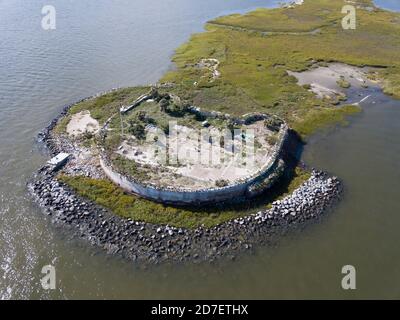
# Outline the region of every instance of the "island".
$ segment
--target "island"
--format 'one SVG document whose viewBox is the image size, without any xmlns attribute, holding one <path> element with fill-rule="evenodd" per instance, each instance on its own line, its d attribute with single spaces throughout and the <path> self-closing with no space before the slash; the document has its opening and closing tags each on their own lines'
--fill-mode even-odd
<svg viewBox="0 0 400 320">
<path fill-rule="evenodd" d="M 361 111 L 360 103 L 367 98 L 370 90 L 382 90 L 395 98 L 400 98 L 400 15 L 375 7 L 372 1 L 306 0 L 271 9 L 258 9 L 246 14 L 234 14 L 209 21 L 204 32 L 193 35 L 189 41 L 176 50 L 173 60 L 176 67 L 167 73 L 154 85 L 115 89 L 82 100 L 65 107 L 58 118 L 39 134 L 39 140 L 46 145 L 52 158 L 35 176 L 28 186 L 32 194 L 54 223 L 66 225 L 95 246 L 144 264 L 151 263 L 189 261 L 213 261 L 220 257 L 236 258 L 237 254 L 258 245 L 270 243 L 293 228 L 317 221 L 340 197 L 342 185 L 338 178 L 302 163 L 300 156 L 302 147 L 312 133 L 332 125 L 345 124 L 348 116 Z M 357 25 L 355 30 L 342 29 L 342 7 L 347 4 L 357 7 Z M 204 163 L 200 157 L 205 152 L 209 161 Z"/>
</svg>

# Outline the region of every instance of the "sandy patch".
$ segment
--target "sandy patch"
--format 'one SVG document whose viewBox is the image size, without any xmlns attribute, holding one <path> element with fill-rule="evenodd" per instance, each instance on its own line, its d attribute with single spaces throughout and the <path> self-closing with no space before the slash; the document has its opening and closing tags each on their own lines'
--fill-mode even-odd
<svg viewBox="0 0 400 320">
<path fill-rule="evenodd" d="M 164 180 L 168 182 L 174 181 L 174 185 L 192 189 L 208 187 L 214 187 L 217 181 L 222 179 L 230 183 L 251 176 L 260 170 L 269 160 L 272 154 L 273 146 L 267 141 L 272 132 L 266 128 L 262 120 L 245 127 L 247 134 L 254 135 L 254 148 L 243 149 L 240 137 L 227 141 L 225 146 L 221 146 L 219 142 L 220 135 L 214 136 L 214 143 L 209 142 L 209 135 L 202 136 L 199 131 L 193 130 L 187 127 L 178 125 L 173 129 L 180 134 L 167 137 L 170 156 L 170 160 L 177 154 L 179 159 L 176 165 L 167 164 L 165 156 L 159 158 L 160 154 L 156 155 L 153 148 L 155 144 L 162 150 L 168 145 L 165 139 L 157 135 L 156 129 L 151 126 L 146 127 L 147 134 L 154 134 L 160 138 L 156 142 L 150 139 L 145 142 L 139 142 L 136 138 L 132 137 L 121 144 L 115 152 L 139 164 L 151 167 L 150 173 L 151 177 L 149 182 L 160 184 Z M 243 154 L 244 149 L 254 156 L 248 157 Z"/>
<path fill-rule="evenodd" d="M 346 89 L 339 86 L 338 81 L 342 79 L 350 83 L 351 87 L 359 89 L 364 87 L 377 85 L 368 80 L 367 74 L 369 70 L 368 68 L 358 68 L 356 67 L 338 63 L 333 63 L 325 67 L 320 67 L 304 72 L 296 72 L 288 71 L 288 74 L 297 78 L 299 86 L 308 84 L 311 86 L 310 91 L 314 92 L 319 98 L 323 98 L 327 96 L 332 97 L 346 93 Z"/>
<path fill-rule="evenodd" d="M 207 59 L 202 59 L 196 66 L 201 69 L 208 69 L 211 73 L 211 78 L 210 82 L 212 82 L 219 78 L 221 74 L 218 68 L 220 64 L 219 59 L 209 58 Z"/>
<path fill-rule="evenodd" d="M 86 132 L 88 132 L 94 134 L 98 132 L 100 128 L 98 121 L 92 118 L 89 111 L 86 110 L 73 115 L 72 116 L 70 122 L 68 123 L 66 131 L 71 136 L 78 136 Z"/>
<path fill-rule="evenodd" d="M 304 2 L 304 0 L 295 0 L 289 3 L 281 3 L 281 7 L 286 8 L 292 8 L 296 6 L 302 5 Z"/>
</svg>

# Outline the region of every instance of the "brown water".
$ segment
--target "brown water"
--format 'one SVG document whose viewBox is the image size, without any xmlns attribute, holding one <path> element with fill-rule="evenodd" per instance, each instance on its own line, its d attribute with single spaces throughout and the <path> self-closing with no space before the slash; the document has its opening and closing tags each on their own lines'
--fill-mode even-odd
<svg viewBox="0 0 400 320">
<path fill-rule="evenodd" d="M 272 4 L 276 1 L 238 0 L 208 0 L 110 1 L 52 1 L 57 10 L 57 31 L 45 32 L 40 27 L 42 1 L 0 0 L 0 298 L 301 298 L 400 297 L 400 252 L 398 248 L 400 220 L 400 164 L 400 101 L 394 101 L 377 92 L 362 104 L 364 112 L 353 117 L 350 126 L 336 129 L 316 135 L 305 149 L 304 158 L 308 163 L 336 174 L 344 181 L 346 189 L 345 198 L 323 221 L 282 239 L 278 246 L 259 248 L 255 254 L 244 256 L 234 262 L 221 261 L 213 264 L 156 267 L 141 271 L 131 263 L 103 253 L 70 236 L 65 230 L 54 227 L 29 198 L 25 185 L 30 176 L 46 159 L 35 147 L 34 137 L 59 111 L 61 105 L 109 88 L 155 82 L 170 65 L 169 61 L 174 49 L 186 40 L 191 33 L 201 30 L 206 20 L 219 15 Z M 357 291 L 349 292 L 341 290 L 341 266 L 352 263 L 357 269 Z M 40 287 L 41 267 L 53 263 L 57 272 L 57 290 L 48 292 Z M 379 4 L 394 9 L 399 8 L 398 2 L 379 0 Z"/>
</svg>

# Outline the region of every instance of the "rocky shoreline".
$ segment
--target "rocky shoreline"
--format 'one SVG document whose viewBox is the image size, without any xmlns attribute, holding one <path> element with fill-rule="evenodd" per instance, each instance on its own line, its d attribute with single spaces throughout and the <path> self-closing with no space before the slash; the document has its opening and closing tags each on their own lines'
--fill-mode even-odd
<svg viewBox="0 0 400 320">
<path fill-rule="evenodd" d="M 79 196 L 66 185 L 56 179 L 56 173 L 46 166 L 39 170 L 28 186 L 30 192 L 46 214 L 50 216 L 53 223 L 67 225 L 80 237 L 85 239 L 93 245 L 106 251 L 110 254 L 118 254 L 132 261 L 138 261 L 141 265 L 156 264 L 163 262 L 179 262 L 190 261 L 194 262 L 213 261 L 220 257 L 234 258 L 240 252 L 249 250 L 256 245 L 271 243 L 281 234 L 308 222 L 316 220 L 339 199 L 342 191 L 342 184 L 336 177 L 332 177 L 323 172 L 314 170 L 310 178 L 289 196 L 273 203 L 271 208 L 242 218 L 235 219 L 212 228 L 185 229 L 136 221 L 119 217 L 108 210 L 90 201 Z M 71 105 L 63 108 L 62 112 L 58 118 L 53 120 L 46 129 L 39 134 L 39 142 L 43 142 L 53 156 L 63 150 L 63 144 L 52 136 L 51 132 L 58 120 L 66 114 Z"/>
<path fill-rule="evenodd" d="M 54 173 L 43 167 L 35 180 L 29 184 L 29 189 L 38 203 L 51 218 L 53 223 L 70 225 L 80 237 L 84 238 L 94 245 L 104 249 L 110 254 L 120 254 L 124 257 L 134 261 L 138 261 L 148 264 L 157 264 L 161 262 L 184 261 L 212 261 L 219 257 L 226 257 L 233 258 L 241 251 L 250 249 L 255 245 L 266 243 L 274 240 L 275 236 L 307 221 L 318 218 L 324 212 L 337 200 L 341 192 L 341 184 L 338 179 L 321 172 L 313 171 L 311 178 L 307 181 L 291 195 L 282 200 L 274 202 L 271 209 L 230 221 L 209 229 L 199 228 L 193 230 L 157 225 L 120 218 L 107 210 L 89 201 L 78 196 L 65 185 L 55 179 Z"/>
</svg>

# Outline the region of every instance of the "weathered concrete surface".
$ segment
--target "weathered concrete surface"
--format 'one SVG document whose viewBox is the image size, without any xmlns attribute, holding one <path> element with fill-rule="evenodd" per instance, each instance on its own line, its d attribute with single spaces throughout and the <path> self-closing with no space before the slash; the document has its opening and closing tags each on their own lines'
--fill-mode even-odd
<svg viewBox="0 0 400 320">
<path fill-rule="evenodd" d="M 288 136 L 288 126 L 282 125 L 279 135 L 279 140 L 275 147 L 272 155 L 267 163 L 251 176 L 247 178 L 225 187 L 206 188 L 199 190 L 194 190 L 174 187 L 172 182 L 170 188 L 164 188 L 137 181 L 133 178 L 122 175 L 115 170 L 106 158 L 101 158 L 100 163 L 107 177 L 116 184 L 129 192 L 132 192 L 145 198 L 159 202 L 181 205 L 200 205 L 206 203 L 220 202 L 249 197 L 249 189 L 255 184 L 270 177 L 270 183 L 265 185 L 265 188 L 270 188 L 279 177 L 276 173 L 277 165 L 280 160 L 280 156 L 284 145 Z M 265 190 L 258 190 L 259 193 Z"/>
</svg>

